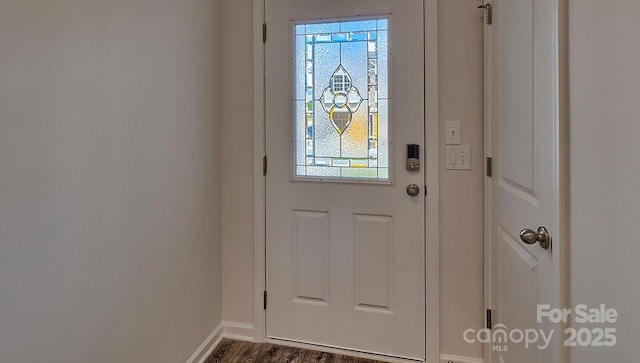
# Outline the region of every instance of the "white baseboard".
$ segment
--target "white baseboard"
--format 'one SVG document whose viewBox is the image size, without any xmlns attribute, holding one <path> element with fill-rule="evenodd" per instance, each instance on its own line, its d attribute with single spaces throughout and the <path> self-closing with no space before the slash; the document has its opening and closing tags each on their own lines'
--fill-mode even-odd
<svg viewBox="0 0 640 363">
<path fill-rule="evenodd" d="M 203 363 L 206 359 L 215 349 L 219 345 L 223 338 L 245 341 L 254 341 L 254 324 L 225 321 L 218 325 L 215 329 L 206 339 L 187 361 L 187 363 Z M 440 363 L 484 363 L 484 359 L 445 354 L 440 355 Z M 304 348 L 317 349 L 319 347 L 307 346 L 305 344 L 273 340 L 273 341 L 283 345 L 306 347 Z M 330 352 L 335 353 L 340 353 L 338 350 Z M 319 349 L 325 351 L 327 348 Z"/>
<path fill-rule="evenodd" d="M 215 349 L 219 344 L 223 338 L 223 325 L 221 322 L 214 330 L 206 339 L 197 349 L 193 354 L 187 361 L 187 363 L 203 363 L 206 359 Z"/>
<path fill-rule="evenodd" d="M 484 360 L 479 358 L 474 358 L 454 355 L 442 354 L 440 357 L 440 363 L 484 363 Z"/>
<path fill-rule="evenodd" d="M 254 341 L 254 326 L 255 325 L 251 324 L 226 321 L 223 324 L 223 333 L 224 337 L 230 339 L 234 340 L 249 341 Z"/>
</svg>

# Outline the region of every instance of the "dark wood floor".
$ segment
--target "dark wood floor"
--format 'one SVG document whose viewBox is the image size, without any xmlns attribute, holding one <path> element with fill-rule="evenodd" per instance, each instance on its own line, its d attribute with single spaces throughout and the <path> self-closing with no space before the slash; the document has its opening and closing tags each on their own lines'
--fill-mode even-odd
<svg viewBox="0 0 640 363">
<path fill-rule="evenodd" d="M 377 361 L 322 352 L 282 346 L 264 343 L 258 343 L 244 342 L 224 339 L 215 350 L 207 359 L 204 363 L 250 362 L 253 363 L 265 363 L 269 362 L 278 363 L 301 363 L 305 362 L 328 363 L 376 363 Z"/>
</svg>

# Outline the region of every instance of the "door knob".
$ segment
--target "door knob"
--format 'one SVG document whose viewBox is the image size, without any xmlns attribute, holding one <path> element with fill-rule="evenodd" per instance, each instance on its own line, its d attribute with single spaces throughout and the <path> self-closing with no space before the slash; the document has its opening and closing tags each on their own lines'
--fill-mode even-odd
<svg viewBox="0 0 640 363">
<path fill-rule="evenodd" d="M 416 184 L 409 184 L 406 189 L 406 191 L 408 195 L 413 197 L 417 196 L 420 192 L 420 189 L 418 185 Z"/>
<path fill-rule="evenodd" d="M 537 232 L 530 229 L 523 229 L 520 233 L 520 237 L 523 242 L 527 244 L 532 245 L 538 242 L 543 249 L 549 249 L 551 245 L 551 237 L 548 232 L 547 228 L 540 226 L 537 231 Z"/>
</svg>

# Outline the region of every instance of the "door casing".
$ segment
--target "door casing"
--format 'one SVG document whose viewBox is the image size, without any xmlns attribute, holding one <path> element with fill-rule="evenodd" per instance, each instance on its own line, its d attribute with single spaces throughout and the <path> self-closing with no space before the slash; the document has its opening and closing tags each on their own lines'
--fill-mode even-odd
<svg viewBox="0 0 640 363">
<path fill-rule="evenodd" d="M 426 211 L 426 315 L 426 345 L 427 349 L 426 360 L 431 363 L 440 361 L 439 340 L 439 208 L 439 148 L 438 81 L 437 0 L 424 0 L 425 78 L 425 162 L 427 186 Z M 265 45 L 263 41 L 263 27 L 265 16 L 266 0 L 253 0 L 253 40 L 254 60 L 253 64 L 254 100 L 254 237 L 254 340 L 258 342 L 268 342 L 266 335 L 266 316 L 264 308 L 263 294 L 266 284 L 266 217 L 265 213 L 266 195 L 266 185 L 263 173 L 263 160 L 266 150 L 265 126 L 266 118 L 265 107 Z M 294 344 L 302 347 L 306 344 Z M 322 350 L 326 348 L 313 347 Z M 348 354 L 353 352 L 344 351 Z"/>
</svg>

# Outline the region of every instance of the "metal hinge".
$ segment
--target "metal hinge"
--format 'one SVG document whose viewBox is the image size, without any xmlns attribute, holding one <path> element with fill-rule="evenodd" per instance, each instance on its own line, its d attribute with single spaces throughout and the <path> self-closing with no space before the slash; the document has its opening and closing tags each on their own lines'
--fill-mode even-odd
<svg viewBox="0 0 640 363">
<path fill-rule="evenodd" d="M 268 164 L 267 157 L 265 154 L 263 157 L 263 176 L 266 176 L 267 174 L 267 170 Z"/>
<path fill-rule="evenodd" d="M 491 177 L 492 177 L 493 173 L 493 168 L 492 157 L 487 157 L 486 160 L 486 176 Z"/>
<path fill-rule="evenodd" d="M 266 43 L 267 39 L 267 24 L 265 23 L 263 23 L 263 43 Z"/>
<path fill-rule="evenodd" d="M 493 327 L 492 311 L 491 309 L 487 309 L 486 312 L 486 328 L 488 329 L 492 329 Z"/>
<path fill-rule="evenodd" d="M 492 15 L 493 10 L 492 9 L 492 5 L 489 3 L 485 3 L 487 4 L 481 4 L 477 7 L 485 10 L 485 23 L 491 26 L 492 22 L 493 13 Z"/>
<path fill-rule="evenodd" d="M 267 308 L 267 292 L 268 291 L 264 290 L 263 295 L 263 302 L 264 310 L 268 309 Z"/>
</svg>

